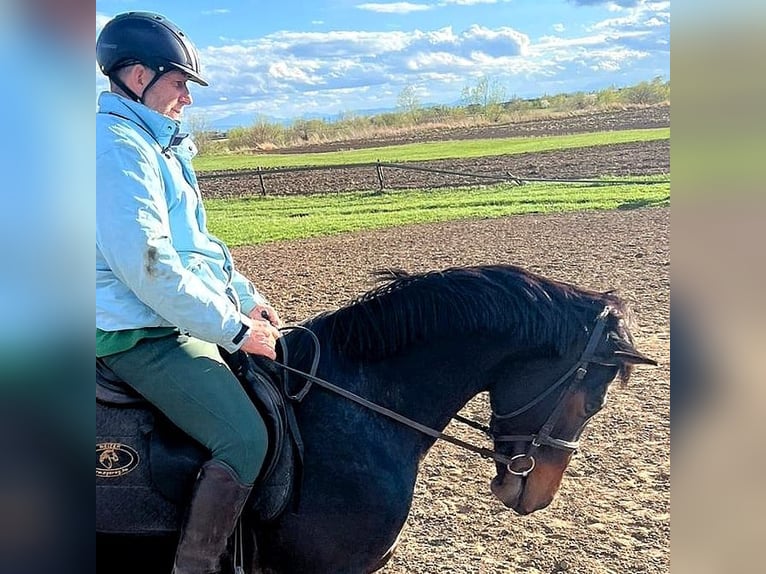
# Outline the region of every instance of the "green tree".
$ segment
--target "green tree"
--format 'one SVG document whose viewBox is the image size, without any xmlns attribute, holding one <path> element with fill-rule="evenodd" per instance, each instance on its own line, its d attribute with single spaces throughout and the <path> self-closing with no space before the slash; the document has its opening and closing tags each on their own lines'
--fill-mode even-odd
<svg viewBox="0 0 766 574">
<path fill-rule="evenodd" d="M 622 90 L 621 97 L 626 103 L 638 105 L 646 105 L 655 104 L 670 100 L 670 83 L 663 81 L 662 77 L 658 76 L 651 81 L 645 81 L 633 86 L 628 87 Z"/>
<path fill-rule="evenodd" d="M 407 85 L 402 89 L 397 98 L 397 107 L 404 115 L 408 116 L 412 123 L 416 123 L 421 113 L 421 102 L 417 95 L 415 86 L 411 85 Z"/>
<path fill-rule="evenodd" d="M 213 139 L 213 135 L 209 127 L 207 119 L 204 115 L 196 114 L 192 114 L 187 119 L 187 128 L 193 139 L 197 147 L 199 155 L 203 155 L 211 151 Z"/>
<path fill-rule="evenodd" d="M 506 95 L 505 88 L 497 79 L 484 75 L 479 78 L 474 86 L 465 86 L 462 91 L 461 96 L 462 101 L 465 106 L 476 109 L 488 120 L 494 122 L 499 120 L 503 111 L 503 104 Z"/>
</svg>

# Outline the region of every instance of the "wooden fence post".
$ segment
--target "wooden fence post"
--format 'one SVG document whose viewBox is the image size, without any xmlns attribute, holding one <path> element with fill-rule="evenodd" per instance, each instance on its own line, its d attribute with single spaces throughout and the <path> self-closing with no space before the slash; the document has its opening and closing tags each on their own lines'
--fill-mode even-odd
<svg viewBox="0 0 766 574">
<path fill-rule="evenodd" d="M 263 176 L 262 171 L 260 167 L 257 168 L 257 169 L 261 190 L 262 195 L 264 196 L 266 195 L 266 191 Z"/>
<path fill-rule="evenodd" d="M 384 184 L 382 172 L 382 167 L 380 161 L 381 160 L 377 160 L 376 165 L 376 170 L 379 183 L 379 188 L 378 193 L 382 193 L 384 188 Z"/>
</svg>

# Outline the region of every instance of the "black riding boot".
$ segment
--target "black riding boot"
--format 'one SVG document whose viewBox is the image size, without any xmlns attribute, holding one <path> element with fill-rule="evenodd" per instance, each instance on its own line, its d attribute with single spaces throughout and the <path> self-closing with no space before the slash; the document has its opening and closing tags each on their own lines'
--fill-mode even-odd
<svg viewBox="0 0 766 574">
<path fill-rule="evenodd" d="M 201 468 L 195 486 L 187 516 L 180 538 L 174 563 L 173 574 L 219 574 L 221 567 L 221 560 L 226 550 L 228 540 L 233 533 L 238 519 L 252 489 L 252 485 L 241 484 L 232 469 L 224 463 L 214 460 L 206 462 Z"/>
</svg>

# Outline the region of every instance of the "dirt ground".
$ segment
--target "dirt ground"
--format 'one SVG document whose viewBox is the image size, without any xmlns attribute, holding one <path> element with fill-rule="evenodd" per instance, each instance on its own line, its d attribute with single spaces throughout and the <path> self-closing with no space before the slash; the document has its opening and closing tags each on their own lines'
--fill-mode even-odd
<svg viewBox="0 0 766 574">
<path fill-rule="evenodd" d="M 412 509 L 395 556 L 382 572 L 386 574 L 489 573 L 593 573 L 597 574 L 662 573 L 669 572 L 670 510 L 670 211 L 668 207 L 547 215 L 530 215 L 414 226 L 234 249 L 234 256 L 241 270 L 261 287 L 289 324 L 341 305 L 371 287 L 369 273 L 377 268 L 398 267 L 414 272 L 459 265 L 513 263 L 554 278 L 599 290 L 615 289 L 631 304 L 637 323 L 633 330 L 638 349 L 659 361 L 660 366 L 638 368 L 627 387 L 612 386 L 607 406 L 586 428 L 581 449 L 568 468 L 559 494 L 550 507 L 526 517 L 517 516 L 492 497 L 488 487 L 495 470 L 493 464 L 448 444 L 438 443 L 424 460 L 418 479 Z M 669 172 L 668 145 L 644 144 L 636 147 L 581 155 L 577 149 L 569 159 L 590 175 L 633 173 L 639 163 L 652 173 Z M 462 414 L 484 421 L 489 413 L 484 395 L 469 403 Z M 524 159 L 545 172 L 558 151 Z M 462 438 L 481 441 L 475 432 L 453 423 L 446 431 Z"/>
</svg>

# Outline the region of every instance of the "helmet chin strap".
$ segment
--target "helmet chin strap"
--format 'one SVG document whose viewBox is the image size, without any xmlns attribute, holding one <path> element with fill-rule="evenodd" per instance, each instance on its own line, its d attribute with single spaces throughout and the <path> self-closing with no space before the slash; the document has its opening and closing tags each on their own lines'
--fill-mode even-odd
<svg viewBox="0 0 766 574">
<path fill-rule="evenodd" d="M 162 75 L 169 70 L 161 71 L 153 70 L 155 73 L 154 77 L 149 81 L 143 91 L 142 96 L 139 96 L 131 89 L 119 78 L 117 73 L 112 73 L 110 76 L 110 80 L 122 90 L 128 97 L 137 102 L 143 104 L 143 97 L 148 91 L 159 79 Z"/>
<path fill-rule="evenodd" d="M 122 92 L 134 101 L 141 103 L 143 103 L 140 97 L 123 82 L 117 75 L 118 74 L 114 74 L 109 78 L 113 83 L 119 87 Z"/>
</svg>

